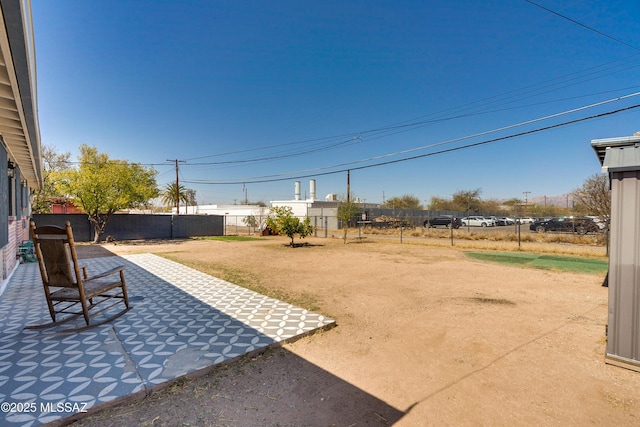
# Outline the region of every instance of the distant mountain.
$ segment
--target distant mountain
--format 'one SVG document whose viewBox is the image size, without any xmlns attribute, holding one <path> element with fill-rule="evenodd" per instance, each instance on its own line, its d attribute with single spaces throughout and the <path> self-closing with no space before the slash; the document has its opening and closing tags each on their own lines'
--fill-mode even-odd
<svg viewBox="0 0 640 427">
<path fill-rule="evenodd" d="M 571 193 L 566 194 L 551 196 L 539 196 L 531 197 L 527 199 L 527 203 L 529 206 L 550 207 L 555 207 L 564 208 L 571 207 L 573 202 L 573 197 Z M 502 200 L 499 202 L 505 202 L 508 200 Z M 521 202 L 524 203 L 524 200 Z"/>
<path fill-rule="evenodd" d="M 552 196 L 540 196 L 532 197 L 528 199 L 528 204 L 534 204 L 540 206 L 553 206 L 566 208 L 567 207 L 571 207 L 573 200 L 572 194 L 568 193 L 560 195 Z"/>
</svg>

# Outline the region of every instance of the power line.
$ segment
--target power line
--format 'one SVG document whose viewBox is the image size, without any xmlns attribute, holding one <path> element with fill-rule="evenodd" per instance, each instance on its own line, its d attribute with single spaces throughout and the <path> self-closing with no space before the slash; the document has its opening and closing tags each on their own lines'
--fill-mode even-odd
<svg viewBox="0 0 640 427">
<path fill-rule="evenodd" d="M 258 158 L 209 162 L 190 162 L 188 166 L 202 166 L 231 165 L 247 163 L 254 163 L 285 159 L 328 150 L 345 146 L 363 141 L 360 135 L 374 135 L 367 138 L 368 141 L 387 137 L 399 133 L 408 131 L 431 124 L 484 114 L 489 114 L 519 108 L 527 107 L 555 102 L 607 93 L 615 92 L 615 90 L 611 90 L 606 92 L 594 93 L 587 95 L 583 95 L 576 97 L 530 104 L 522 106 L 490 110 L 472 112 L 458 115 L 400 124 L 360 131 L 357 136 L 350 136 L 354 133 L 339 135 L 307 141 L 312 141 L 332 139 L 349 136 L 349 139 L 343 140 L 331 145 L 324 146 L 304 151 Z M 287 145 L 298 144 L 299 142 L 272 146 L 273 148 Z M 240 151 L 226 153 L 231 154 L 246 152 L 251 150 L 240 150 Z M 624 90 L 637 88 L 638 86 L 627 88 L 618 90 Z M 200 159 L 213 156 L 201 156 Z"/>
<path fill-rule="evenodd" d="M 248 159 L 210 162 L 190 163 L 189 166 L 224 165 L 262 162 L 290 158 L 325 150 L 340 148 L 354 142 L 356 134 L 366 136 L 368 140 L 378 139 L 432 124 L 483 114 L 494 113 L 505 109 L 489 109 L 498 106 L 503 106 L 529 98 L 580 84 L 637 66 L 638 55 L 628 57 L 542 82 L 527 86 L 464 105 L 400 122 L 388 126 L 326 137 L 305 140 L 209 155 L 185 159 L 190 161 L 260 150 L 269 150 L 274 148 L 285 147 L 324 141 L 339 141 L 328 145 L 292 153 Z M 543 10 L 616 42 L 640 52 L 640 49 L 605 33 L 530 0 L 524 0 L 528 3 Z M 146 166 L 167 166 L 167 163 L 139 163 Z M 430 116 L 430 120 L 419 120 Z M 620 60 L 629 62 L 620 64 Z M 72 165 L 79 162 L 67 162 Z M 522 106 L 511 108 L 524 108 Z M 626 68 L 621 69 L 626 64 Z"/>
<path fill-rule="evenodd" d="M 550 9 L 541 5 L 530 0 L 524 0 L 528 3 L 564 19 L 569 21 L 586 29 L 609 39 L 638 51 L 640 51 L 640 48 L 632 45 L 598 30 L 580 22 Z"/>
<path fill-rule="evenodd" d="M 309 142 L 339 140 L 335 143 L 297 152 L 258 158 L 210 162 L 192 162 L 188 166 L 227 165 L 263 162 L 290 158 L 321 151 L 344 147 L 349 144 L 362 141 L 360 135 L 367 136 L 368 141 L 388 137 L 392 135 L 437 123 L 483 114 L 488 114 L 511 109 L 521 108 L 541 104 L 537 103 L 506 108 L 489 110 L 488 107 L 492 106 L 504 105 L 542 94 L 558 90 L 557 86 L 563 84 L 561 88 L 584 83 L 588 81 L 602 77 L 602 73 L 606 72 L 610 74 L 636 67 L 639 55 L 638 54 L 557 78 L 511 91 L 472 103 L 422 117 L 433 117 L 428 120 L 419 120 L 399 122 L 392 125 L 344 134 L 306 140 L 264 147 L 248 149 L 214 155 L 197 157 L 191 159 L 202 159 L 210 157 L 241 153 L 258 150 L 290 146 Z M 147 166 L 167 166 L 171 163 L 136 163 Z M 110 159 L 109 162 L 119 163 L 123 161 Z M 448 112 L 453 113 L 457 111 L 461 112 L 456 115 L 445 114 Z M 68 161 L 67 164 L 81 164 L 81 162 L 74 162 Z M 544 103 L 557 102 L 562 100 L 545 101 Z M 628 65 L 625 69 L 619 70 L 622 65 Z M 623 60 L 626 62 L 618 65 L 611 65 L 619 63 Z M 592 93 L 581 97 L 597 95 Z M 575 83 L 567 85 L 571 80 Z M 526 98 L 521 97 L 528 93 Z"/>
<path fill-rule="evenodd" d="M 559 117 L 591 108 L 604 105 L 640 95 L 640 91 L 634 93 L 583 106 L 557 113 L 494 129 L 465 136 L 409 149 L 350 162 L 343 163 L 322 167 L 273 175 L 254 177 L 245 177 L 226 183 L 241 183 L 246 181 L 250 182 L 257 179 L 280 177 L 284 179 L 294 179 L 283 177 L 299 173 L 306 173 L 330 169 L 378 160 L 419 151 L 483 136 L 512 129 L 526 125 L 530 125 L 539 122 Z M 189 180 L 190 183 L 200 182 L 207 183 L 207 180 Z"/>
<path fill-rule="evenodd" d="M 216 157 L 220 157 L 233 154 L 240 154 L 248 152 L 256 151 L 289 146 L 293 145 L 304 144 L 312 142 L 326 141 L 330 140 L 343 139 L 348 136 L 352 136 L 352 140 L 357 138 L 352 132 L 351 134 L 333 135 L 335 136 L 322 137 L 297 141 L 286 143 L 278 144 L 270 146 L 256 147 L 240 150 L 208 155 L 202 156 L 186 159 L 188 161 L 198 160 L 207 158 Z M 199 164 L 197 163 L 190 163 L 193 164 Z"/>
<path fill-rule="evenodd" d="M 432 145 L 414 148 L 407 150 L 355 161 L 324 167 L 309 169 L 281 174 L 244 178 L 233 181 L 235 183 L 241 183 L 245 180 L 251 180 L 269 178 L 280 176 L 324 170 L 381 159 L 420 150 L 431 148 L 438 145 L 442 145 L 489 134 L 567 114 L 581 110 L 635 96 L 639 93 L 630 94 L 556 114 L 504 127 L 442 142 Z M 362 141 L 359 135 L 335 144 L 301 152 L 269 157 L 232 161 L 210 162 L 201 162 L 189 163 L 188 166 L 219 165 L 237 164 L 289 158 L 324 150 L 328 150 L 333 147 L 353 143 L 358 143 Z M 471 115 L 472 114 L 451 117 L 396 125 L 363 131 L 364 134 L 372 134 L 367 140 L 369 141 L 390 136 L 402 132 L 410 130 L 419 125 L 425 125 L 439 121 L 456 119 Z M 167 160 L 168 163 L 151 163 L 147 164 L 137 163 L 136 164 L 151 166 L 169 166 L 175 163 L 175 159 Z M 577 98 L 618 91 L 623 89 L 618 89 L 587 95 L 582 95 Z M 207 180 L 185 180 L 190 183 L 207 183 Z M 108 163 L 123 163 L 123 160 L 109 159 Z M 92 163 L 67 161 L 66 164 L 90 164 Z M 504 111 L 505 109 L 488 111 L 493 112 Z M 330 138 L 319 138 L 315 140 L 326 140 Z M 187 160 L 180 160 L 181 164 Z M 476 115 L 485 113 L 476 112 Z M 529 105 L 540 105 L 538 103 Z M 638 88 L 632 87 L 627 89 Z M 546 103 L 555 101 L 547 101 Z"/>
<path fill-rule="evenodd" d="M 321 151 L 344 147 L 349 144 L 362 141 L 361 135 L 368 136 L 368 141 L 387 137 L 396 134 L 432 124 L 485 114 L 567 100 L 562 99 L 498 109 L 487 109 L 492 106 L 504 105 L 561 89 L 580 84 L 602 77 L 604 72 L 611 74 L 630 69 L 638 65 L 640 55 L 636 54 L 631 56 L 549 80 L 510 91 L 481 100 L 469 103 L 465 106 L 460 106 L 427 115 L 382 127 L 325 137 L 304 140 L 264 147 L 253 148 L 185 159 L 187 161 L 269 149 L 296 145 L 304 143 L 324 141 L 339 140 L 336 143 L 302 151 L 279 155 L 248 159 L 210 162 L 191 162 L 188 166 L 228 165 L 259 162 L 290 158 Z M 145 166 L 168 166 L 172 163 L 136 163 Z M 81 164 L 82 162 L 67 161 L 66 164 Z M 119 163 L 123 161 L 110 159 L 109 162 Z M 582 97 L 597 95 L 593 93 Z M 432 117 L 427 120 L 419 120 L 428 117 Z M 626 64 L 627 68 L 619 69 Z M 528 95 L 524 99 L 521 95 Z M 460 112 L 455 115 L 450 115 L 456 112 Z"/>
<path fill-rule="evenodd" d="M 191 162 L 190 165 L 220 165 L 229 164 L 250 163 L 290 158 L 332 149 L 345 146 L 351 143 L 361 142 L 361 138 L 357 137 L 353 137 L 353 138 L 330 145 L 309 150 L 275 156 L 259 158 L 212 162 Z"/>
<path fill-rule="evenodd" d="M 358 170 L 382 166 L 397 163 L 423 158 L 479 146 L 536 133 L 577 123 L 607 116 L 634 109 L 640 107 L 640 103 L 632 106 L 569 121 L 540 128 L 500 137 L 465 145 L 441 150 L 434 152 L 417 155 L 400 159 L 390 160 L 373 164 L 321 173 L 294 176 L 294 177 L 268 179 L 251 181 L 247 180 L 241 181 L 244 183 L 262 183 L 307 178 L 317 176 L 322 176 L 346 172 L 348 170 Z M 203 184 L 219 185 L 234 184 L 238 184 L 238 182 L 209 182 L 185 180 L 185 182 Z"/>
<path fill-rule="evenodd" d="M 503 110 L 487 110 L 488 107 L 508 104 L 580 84 L 608 75 L 627 70 L 638 66 L 639 55 L 635 54 L 621 59 L 585 69 L 578 72 L 572 73 L 510 91 L 481 100 L 475 101 L 465 105 L 451 108 L 440 112 L 432 113 L 392 124 L 387 126 L 325 137 L 304 140 L 286 143 L 240 150 L 185 159 L 189 161 L 215 157 L 219 157 L 234 154 L 240 154 L 251 151 L 264 150 L 319 141 L 326 141 L 347 138 L 353 138 L 342 142 L 348 142 L 357 138 L 353 135 L 364 135 L 379 134 L 378 138 L 384 137 L 386 132 L 391 132 L 395 133 L 399 130 L 421 127 L 431 124 L 482 114 L 486 114 Z M 204 165 L 229 164 L 246 162 L 246 160 L 237 160 L 239 161 L 190 163 L 194 165 Z M 264 159 L 251 159 L 250 162 L 256 162 Z M 430 120 L 419 120 L 430 116 Z M 294 153 L 288 155 L 292 157 L 298 154 Z M 627 64 L 627 68 L 619 68 Z M 457 112 L 461 112 L 455 115 L 449 115 Z M 521 95 L 528 95 L 524 99 Z M 263 160 L 271 160 L 270 157 Z"/>
</svg>

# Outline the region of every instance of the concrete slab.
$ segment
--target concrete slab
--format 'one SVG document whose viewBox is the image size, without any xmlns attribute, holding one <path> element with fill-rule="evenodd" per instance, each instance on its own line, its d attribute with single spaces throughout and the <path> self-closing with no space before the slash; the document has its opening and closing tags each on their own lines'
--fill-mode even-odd
<svg viewBox="0 0 640 427">
<path fill-rule="evenodd" d="M 249 353 L 262 350 L 276 343 L 292 340 L 321 328 L 326 329 L 336 325 L 334 320 L 268 297 L 154 255 L 141 254 L 122 257 L 107 257 L 84 260 L 90 271 L 97 272 L 124 264 L 129 296 L 133 308 L 121 317 L 113 321 L 82 332 L 62 333 L 63 329 L 84 325 L 81 317 L 64 325 L 34 331 L 24 327 L 50 322 L 37 264 L 22 264 L 13 276 L 0 300 L 0 425 L 15 426 L 35 426 L 58 422 L 128 397 L 147 394 L 182 376 L 195 375 L 218 364 L 228 362 Z"/>
</svg>

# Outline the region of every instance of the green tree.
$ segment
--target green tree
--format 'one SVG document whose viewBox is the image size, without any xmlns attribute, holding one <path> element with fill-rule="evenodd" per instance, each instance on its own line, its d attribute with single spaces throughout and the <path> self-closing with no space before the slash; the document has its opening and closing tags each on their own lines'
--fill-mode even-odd
<svg viewBox="0 0 640 427">
<path fill-rule="evenodd" d="M 413 195 L 406 194 L 399 197 L 393 197 L 388 199 L 382 206 L 386 208 L 411 209 L 422 209 L 419 198 Z"/>
<path fill-rule="evenodd" d="M 51 205 L 53 199 L 65 198 L 59 194 L 56 189 L 56 182 L 61 172 L 66 171 L 70 166 L 69 159 L 71 155 L 69 152 L 59 154 L 54 146 L 42 145 L 43 177 L 43 187 L 35 191 L 32 207 L 32 212 L 38 214 L 47 213 L 51 213 Z"/>
<path fill-rule="evenodd" d="M 595 174 L 586 179 L 581 187 L 574 190 L 572 194 L 575 200 L 584 210 L 586 214 L 597 216 L 604 220 L 609 220 L 611 212 L 611 194 L 609 186 L 609 177 L 605 174 Z"/>
<path fill-rule="evenodd" d="M 79 166 L 62 172 L 56 186 L 58 192 L 72 198 L 75 204 L 85 212 L 94 228 L 95 234 L 94 243 L 98 243 L 112 214 L 118 210 L 144 207 L 153 198 L 159 195 L 155 178 L 158 173 L 152 168 L 146 168 L 138 164 L 120 160 L 110 160 L 107 154 L 98 152 L 97 148 L 82 144 L 80 148 Z"/>
<path fill-rule="evenodd" d="M 281 206 L 279 207 L 271 207 L 269 215 L 266 220 L 266 225 L 272 230 L 279 234 L 287 235 L 291 240 L 290 245 L 295 248 L 294 237 L 297 233 L 302 240 L 313 232 L 313 226 L 311 226 L 309 217 L 307 217 L 302 221 L 298 218 L 293 216 L 292 208 L 287 206 Z"/>
<path fill-rule="evenodd" d="M 358 203 L 354 202 L 354 198 L 352 194 L 351 197 L 340 200 L 338 204 L 337 213 L 337 218 L 342 222 L 343 226 L 343 240 L 346 245 L 347 239 L 347 234 L 349 226 L 350 221 L 354 219 L 354 217 L 360 213 L 361 209 Z"/>
<path fill-rule="evenodd" d="M 172 207 L 175 206 L 177 210 L 176 214 L 179 214 L 179 202 L 188 203 L 188 195 L 186 187 L 180 184 L 176 185 L 174 181 L 165 186 L 161 192 L 161 200 L 164 205 L 168 207 Z"/>
</svg>

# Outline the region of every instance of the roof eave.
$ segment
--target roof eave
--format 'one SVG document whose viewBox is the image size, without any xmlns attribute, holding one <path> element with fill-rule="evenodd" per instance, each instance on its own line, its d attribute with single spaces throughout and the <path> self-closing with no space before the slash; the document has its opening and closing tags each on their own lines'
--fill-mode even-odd
<svg viewBox="0 0 640 427">
<path fill-rule="evenodd" d="M 9 155 L 10 160 L 18 165 L 23 179 L 33 188 L 42 188 L 42 165 L 39 123 L 38 119 L 35 50 L 30 0 L 0 0 L 0 135 Z"/>
<path fill-rule="evenodd" d="M 607 150 L 613 148 L 618 148 L 640 144 L 640 135 L 633 135 L 635 136 L 621 137 L 610 138 L 602 139 L 595 139 L 591 141 L 591 145 L 597 156 L 599 160 L 601 165 L 604 165 L 604 162 Z"/>
</svg>

